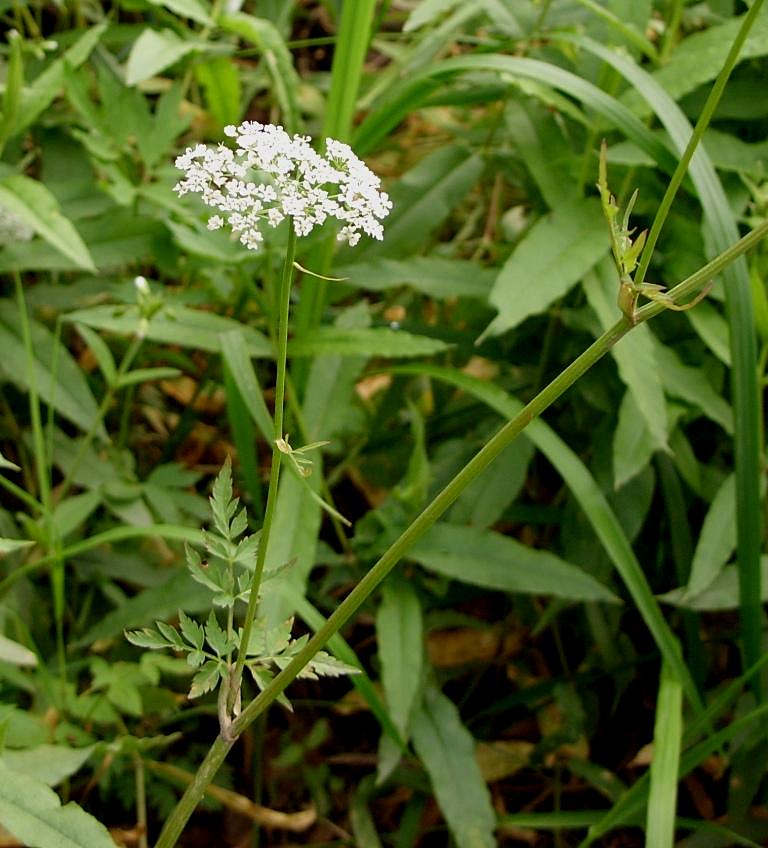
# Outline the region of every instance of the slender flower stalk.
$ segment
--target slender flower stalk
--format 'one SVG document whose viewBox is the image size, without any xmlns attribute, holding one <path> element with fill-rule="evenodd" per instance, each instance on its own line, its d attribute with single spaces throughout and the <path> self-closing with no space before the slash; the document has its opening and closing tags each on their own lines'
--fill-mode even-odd
<svg viewBox="0 0 768 848">
<path fill-rule="evenodd" d="M 273 445 L 267 501 L 237 658 L 220 701 L 221 736 L 229 744 L 235 737 L 231 735 L 232 716 L 238 709 L 243 672 L 256 616 L 277 499 L 284 435 L 284 417 L 290 299 L 297 239 L 332 219 L 341 224 L 336 238 L 354 246 L 364 234 L 380 240 L 383 236 L 382 219 L 391 211 L 391 201 L 380 189 L 380 181 L 346 144 L 326 138 L 324 155 L 315 152 L 306 136 L 288 134 L 282 127 L 245 121 L 240 127 L 226 126 L 225 134 L 236 141 L 235 150 L 221 143 L 214 149 L 198 143 L 176 159 L 176 166 L 185 173 L 175 188 L 178 194 L 199 193 L 204 203 L 218 211 L 207 220 L 209 229 L 216 230 L 228 225 L 248 249 L 257 250 L 264 241 L 263 226 L 276 227 L 288 221 L 288 237 L 278 295 L 278 320 Z"/>
<path fill-rule="evenodd" d="M 258 604 L 258 595 L 263 574 L 277 498 L 281 461 L 281 452 L 277 444 L 283 437 L 288 331 L 291 286 L 296 245 L 296 232 L 290 224 L 288 244 L 282 271 L 278 299 L 279 306 L 277 352 L 277 366 L 274 413 L 274 438 L 272 448 L 270 476 L 265 513 L 246 613 L 243 625 L 241 640 L 231 685 L 228 709 L 231 711 L 240 690 L 243 669 Z"/>
</svg>

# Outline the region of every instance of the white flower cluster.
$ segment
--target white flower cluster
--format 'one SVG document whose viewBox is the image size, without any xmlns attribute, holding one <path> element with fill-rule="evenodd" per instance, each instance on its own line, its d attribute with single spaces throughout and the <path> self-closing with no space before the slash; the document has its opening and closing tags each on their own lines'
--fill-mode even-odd
<svg viewBox="0 0 768 848">
<path fill-rule="evenodd" d="M 2 204 L 0 204 L 0 245 L 6 244 L 10 244 L 17 241 L 30 241 L 34 235 L 34 231 L 11 210 Z"/>
<path fill-rule="evenodd" d="M 264 222 L 275 228 L 287 217 L 291 218 L 298 236 L 306 235 L 332 217 L 343 224 L 336 238 L 355 246 L 363 233 L 380 240 L 384 237 L 381 221 L 389 212 L 392 205 L 387 194 L 380 191 L 380 181 L 345 143 L 327 138 L 325 155 L 318 154 L 310 145 L 308 136 L 289 135 L 282 127 L 245 121 L 240 127 L 230 126 L 225 128 L 226 135 L 236 140 L 237 147 L 234 151 L 222 143 L 214 149 L 199 143 L 177 158 L 175 164 L 186 176 L 174 187 L 179 196 L 191 192 L 201 193 L 204 203 L 224 213 L 211 216 L 208 222 L 209 229 L 219 229 L 227 222 L 246 247 L 257 250 L 263 239 L 261 228 Z"/>
</svg>

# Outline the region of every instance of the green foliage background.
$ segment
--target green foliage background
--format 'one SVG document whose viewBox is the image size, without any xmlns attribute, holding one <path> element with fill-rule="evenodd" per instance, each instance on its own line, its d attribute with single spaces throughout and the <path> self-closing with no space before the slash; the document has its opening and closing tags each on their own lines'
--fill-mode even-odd
<svg viewBox="0 0 768 848">
<path fill-rule="evenodd" d="M 636 188 L 635 233 L 650 227 L 679 158 L 751 4 L 724 0 L 422 0 L 408 3 L 167 0 L 1 2 L 3 89 L 0 124 L 0 236 L 9 212 L 35 236 L 0 240 L 0 676 L 0 824 L 29 846 L 150 844 L 217 731 L 215 699 L 185 702 L 194 668 L 179 656 L 144 653 L 123 639 L 123 630 L 208 613 L 209 596 L 184 567 L 184 543 L 201 550 L 212 480 L 228 455 L 254 532 L 262 521 L 271 427 L 276 287 L 286 235 L 272 230 L 259 254 L 207 228 L 201 203 L 174 195 L 174 157 L 190 143 L 219 143 L 225 125 L 248 119 L 348 141 L 382 178 L 395 203 L 382 241 L 337 250 L 330 230 L 299 242 L 302 276 L 294 292 L 287 430 L 296 446 L 325 439 L 307 486 L 288 473 L 282 479 L 268 563 L 288 567 L 265 585 L 260 614 L 273 630 L 295 614 L 297 634 L 317 629 L 383 551 L 492 434 L 618 318 L 618 278 L 596 188 L 600 143 L 607 141 L 610 186 L 623 208 Z M 765 706 L 759 671 L 763 640 L 763 399 L 768 348 L 765 243 L 728 268 L 696 308 L 639 325 L 471 485 L 329 648 L 359 676 L 292 686 L 293 714 L 276 707 L 250 731 L 197 822 L 217 839 L 233 809 L 246 812 L 264 844 L 455 845 L 765 845 Z M 645 281 L 672 286 L 766 220 L 768 206 L 768 13 L 761 7 L 645 270 Z M 268 819 L 254 804 L 289 814 L 312 807 L 304 818 Z M 315 493 L 332 502 L 350 525 L 322 511 Z"/>
</svg>

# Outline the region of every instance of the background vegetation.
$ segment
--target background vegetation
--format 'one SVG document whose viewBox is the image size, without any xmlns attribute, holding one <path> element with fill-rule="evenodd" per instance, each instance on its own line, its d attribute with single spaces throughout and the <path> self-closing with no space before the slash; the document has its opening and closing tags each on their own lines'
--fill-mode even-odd
<svg viewBox="0 0 768 848">
<path fill-rule="evenodd" d="M 207 616 L 211 596 L 185 567 L 184 542 L 201 552 L 212 481 L 228 456 L 254 532 L 262 521 L 270 451 L 276 287 L 286 235 L 274 230 L 258 254 L 205 225 L 206 211 L 196 198 L 176 197 L 174 158 L 187 144 L 221 141 L 224 126 L 248 119 L 348 141 L 382 179 L 394 202 L 383 240 L 337 250 L 329 232 L 299 242 L 299 264 L 334 281 L 304 274 L 294 292 L 287 425 L 294 446 L 327 438 L 306 481 L 284 474 L 267 560 L 288 567 L 265 584 L 261 613 L 271 629 L 295 615 L 294 636 L 317 629 L 388 545 L 497 429 L 618 318 L 619 281 L 597 190 L 599 144 L 607 140 L 610 186 L 622 208 L 639 188 L 631 225 L 650 228 L 683 148 L 751 5 L 731 0 L 430 0 L 394 2 L 145 0 L 30 2 L 0 0 L 5 84 L 0 122 L 0 620 L 0 822 L 19 845 L 149 845 L 218 732 L 215 695 L 186 698 L 196 669 L 179 654 L 142 651 L 124 639 L 124 630 Z M 294 711 L 276 705 L 243 735 L 180 845 L 539 846 L 718 846 L 767 844 L 765 699 L 757 668 L 762 657 L 762 389 L 768 355 L 767 246 L 729 267 L 702 302 L 684 313 L 669 310 L 634 330 L 471 485 L 329 647 L 337 658 L 362 670 L 357 676 L 296 682 L 288 692 Z M 672 286 L 766 220 L 768 212 L 768 16 L 760 2 L 739 60 L 643 271 L 646 281 Z M 349 524 L 322 511 L 315 494 L 330 500 Z"/>
</svg>

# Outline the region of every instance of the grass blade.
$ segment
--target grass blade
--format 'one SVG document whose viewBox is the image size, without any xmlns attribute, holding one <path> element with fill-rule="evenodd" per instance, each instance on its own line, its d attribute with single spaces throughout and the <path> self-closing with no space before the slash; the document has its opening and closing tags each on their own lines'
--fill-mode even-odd
<svg viewBox="0 0 768 848">
<path fill-rule="evenodd" d="M 650 769 L 650 786 L 646 828 L 646 843 L 657 848 L 672 848 L 674 841 L 679 758 L 682 733 L 682 686 L 670 670 L 667 664 L 663 662 L 656 711 L 653 758 Z"/>
</svg>

